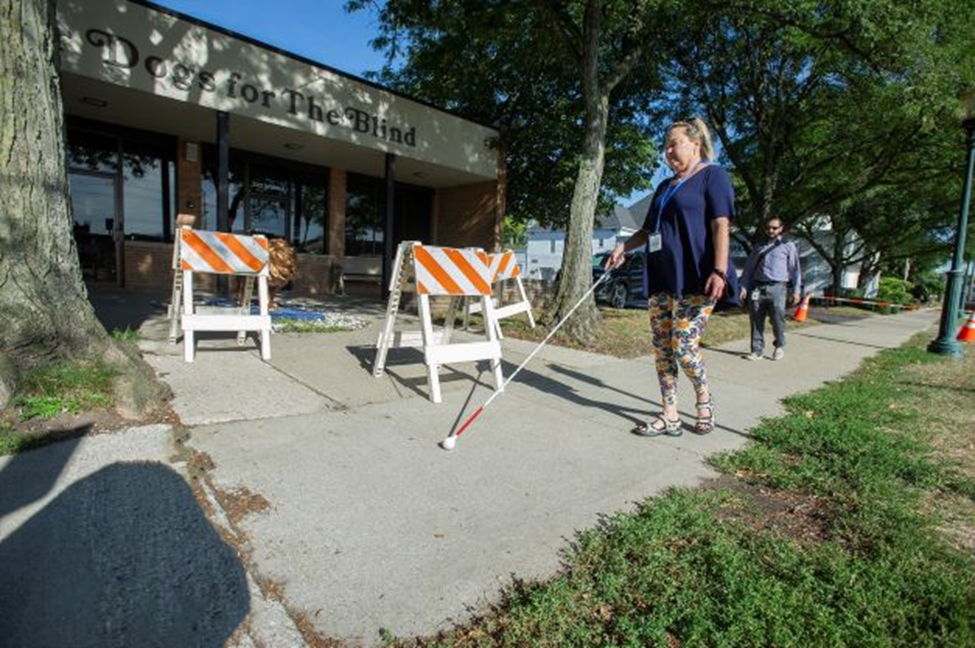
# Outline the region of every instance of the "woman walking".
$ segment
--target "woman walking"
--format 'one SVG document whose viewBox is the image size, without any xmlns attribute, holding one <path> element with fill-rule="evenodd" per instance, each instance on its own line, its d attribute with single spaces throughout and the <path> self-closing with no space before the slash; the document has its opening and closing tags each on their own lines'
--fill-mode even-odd
<svg viewBox="0 0 975 648">
<path fill-rule="evenodd" d="M 622 264 L 626 252 L 643 246 L 645 252 L 644 291 L 648 301 L 653 347 L 663 406 L 662 412 L 632 431 L 643 436 L 681 436 L 682 430 L 677 398 L 678 365 L 682 368 L 694 387 L 696 398 L 695 432 L 706 435 L 715 429 L 715 409 L 699 344 L 707 322 L 719 300 L 737 303 L 738 295 L 737 279 L 729 258 L 730 243 L 729 232 L 730 222 L 735 216 L 733 187 L 728 172 L 712 162 L 714 155 L 709 129 L 700 118 L 673 123 L 666 131 L 665 158 L 674 175 L 657 187 L 641 229 L 623 243 L 618 244 L 606 262 L 607 271 Z"/>
</svg>

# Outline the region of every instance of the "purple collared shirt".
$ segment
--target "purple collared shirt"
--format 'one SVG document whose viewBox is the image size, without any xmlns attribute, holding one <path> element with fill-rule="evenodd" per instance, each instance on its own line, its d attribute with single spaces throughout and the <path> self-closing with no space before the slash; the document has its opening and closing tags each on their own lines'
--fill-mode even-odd
<svg viewBox="0 0 975 648">
<path fill-rule="evenodd" d="M 746 290 L 751 290 L 757 282 L 788 282 L 792 284 L 794 293 L 801 293 L 802 279 L 798 252 L 794 242 L 785 240 L 779 236 L 753 249 L 746 262 L 741 279 Z"/>
</svg>

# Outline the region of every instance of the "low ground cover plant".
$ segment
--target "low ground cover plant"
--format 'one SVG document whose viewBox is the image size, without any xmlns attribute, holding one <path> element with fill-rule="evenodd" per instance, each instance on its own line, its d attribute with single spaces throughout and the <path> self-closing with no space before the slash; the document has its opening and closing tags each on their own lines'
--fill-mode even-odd
<svg viewBox="0 0 975 648">
<path fill-rule="evenodd" d="M 113 382 L 118 372 L 100 362 L 84 361 L 66 362 L 26 375 L 12 401 L 12 407 L 3 413 L 3 419 L 0 423 L 0 455 L 15 453 L 52 442 L 59 437 L 45 434 L 43 430 L 31 433 L 18 430 L 17 424 L 53 419 L 63 414 L 77 414 L 81 412 L 103 408 L 110 408 L 114 405 Z"/>
</svg>

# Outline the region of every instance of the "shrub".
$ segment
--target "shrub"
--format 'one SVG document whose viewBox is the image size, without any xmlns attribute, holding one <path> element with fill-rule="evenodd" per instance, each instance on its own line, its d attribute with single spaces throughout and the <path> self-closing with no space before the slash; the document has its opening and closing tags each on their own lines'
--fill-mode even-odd
<svg viewBox="0 0 975 648">
<path fill-rule="evenodd" d="M 923 302 L 938 299 L 942 293 L 945 287 L 945 275 L 932 271 L 928 271 L 914 276 L 914 286 L 911 292 L 917 300 Z"/>
<path fill-rule="evenodd" d="M 911 303 L 914 300 L 911 291 L 914 287 L 912 283 L 904 280 L 893 277 L 887 277 L 880 280 L 878 289 L 877 300 L 882 301 L 890 302 L 903 305 Z"/>
</svg>

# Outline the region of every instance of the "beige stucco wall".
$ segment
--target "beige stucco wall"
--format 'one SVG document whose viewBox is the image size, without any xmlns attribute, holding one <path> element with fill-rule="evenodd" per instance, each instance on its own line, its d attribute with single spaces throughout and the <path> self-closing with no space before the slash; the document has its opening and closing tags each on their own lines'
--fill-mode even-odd
<svg viewBox="0 0 975 648">
<path fill-rule="evenodd" d="M 497 177 L 497 154 L 486 143 L 497 135 L 496 131 L 315 64 L 301 60 L 126 0 L 57 0 L 57 14 L 62 36 L 61 70 L 159 96 L 254 119 L 265 123 L 306 132 L 378 151 L 387 152 L 492 179 Z"/>
</svg>

